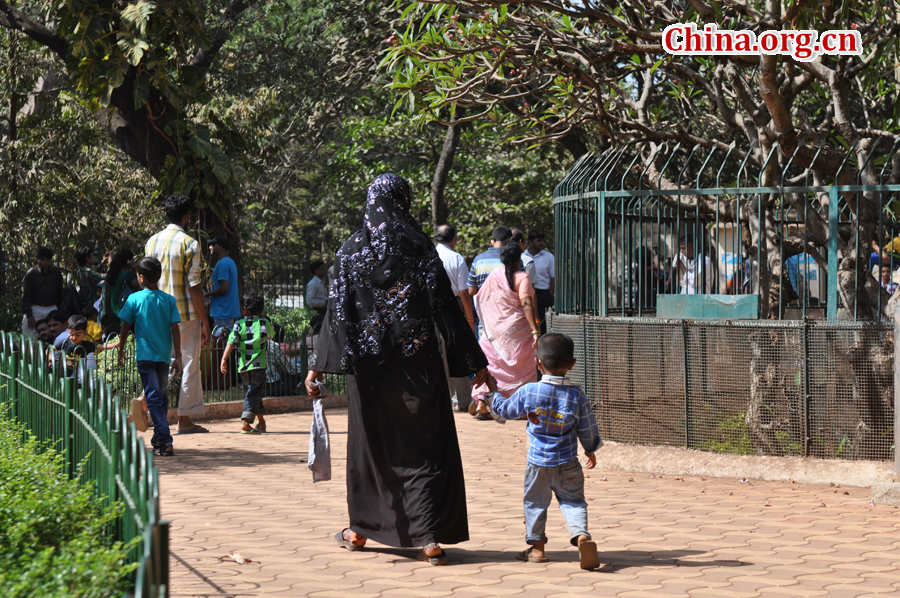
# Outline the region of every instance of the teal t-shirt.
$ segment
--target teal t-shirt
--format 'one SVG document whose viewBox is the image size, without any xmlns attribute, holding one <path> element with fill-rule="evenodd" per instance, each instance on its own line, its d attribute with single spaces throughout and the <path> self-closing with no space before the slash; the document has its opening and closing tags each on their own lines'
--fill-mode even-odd
<svg viewBox="0 0 900 598">
<path fill-rule="evenodd" d="M 118 315 L 121 320 L 133 324 L 136 341 L 136 361 L 169 362 L 172 356 L 173 344 L 170 324 L 181 322 L 176 300 L 173 296 L 159 290 L 144 289 L 130 295 Z"/>
</svg>

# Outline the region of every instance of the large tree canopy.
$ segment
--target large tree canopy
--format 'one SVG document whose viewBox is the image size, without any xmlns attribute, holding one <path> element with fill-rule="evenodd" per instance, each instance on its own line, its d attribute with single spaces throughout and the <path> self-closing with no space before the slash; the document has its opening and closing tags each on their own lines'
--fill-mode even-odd
<svg viewBox="0 0 900 598">
<path fill-rule="evenodd" d="M 330 258 L 337 246 L 360 225 L 366 185 L 378 173 L 389 169 L 409 178 L 415 191 L 417 218 L 430 222 L 429 196 L 447 128 L 438 124 L 420 125 L 404 112 L 391 115 L 392 100 L 378 67 L 386 38 L 400 12 L 391 4 L 359 0 L 273 0 L 258 3 L 58 3 L 34 2 L 2 3 L 0 27 L 0 248 L 26 257 L 37 244 L 123 246 L 139 249 L 147 235 L 160 224 L 160 199 L 175 190 L 192 193 L 203 207 L 204 218 L 194 225 L 207 233 L 239 235 L 250 266 L 297 264 L 305 259 Z M 530 152 L 503 143 L 501 127 L 465 126 L 459 138 L 451 175 L 443 179 L 443 198 L 449 220 L 460 226 L 462 250 L 472 255 L 480 251 L 496 223 L 546 228 L 550 226 L 549 191 L 563 174 L 567 158 L 554 143 Z M 148 92 L 124 98 L 118 91 L 128 85 Z M 110 76 L 112 64 L 119 65 L 122 81 Z M 74 61 L 75 38 L 84 57 Z"/>
<path fill-rule="evenodd" d="M 675 188 L 651 158 L 662 142 L 726 150 L 736 141 L 735 155 L 760 170 L 773 149 L 777 150 L 762 177 L 763 185 L 777 185 L 788 160 L 805 171 L 792 173 L 794 184 L 808 176 L 817 184 L 832 183 L 849 154 L 840 183 L 878 184 L 884 162 L 900 132 L 897 75 L 900 4 L 892 0 L 869 3 L 846 0 L 839 2 L 727 0 L 723 2 L 626 0 L 615 4 L 593 0 L 424 0 L 402 3 L 406 23 L 387 40 L 389 49 L 383 63 L 394 72 L 392 87 L 402 93 L 399 100 L 425 120 L 443 120 L 458 107 L 465 108 L 464 120 L 490 120 L 504 128 L 512 142 L 528 144 L 578 135 L 573 144 L 597 147 L 647 141 L 645 188 Z M 861 55 L 821 56 L 807 63 L 782 55 L 672 56 L 663 51 L 663 28 L 681 22 L 761 33 L 771 29 L 857 30 L 863 42 Z M 804 251 L 821 260 L 821 249 L 827 245 L 826 198 L 819 198 L 806 223 L 809 243 L 796 235 L 785 240 L 786 252 L 775 251 L 780 242 L 774 218 L 784 201 L 802 214 L 807 195 L 770 196 L 759 215 L 750 204 L 736 217 L 734 205 L 696 199 L 703 214 L 722 213 L 749 225 L 744 248 L 753 255 L 761 243 L 765 259 L 759 274 L 764 313 L 773 314 L 784 272 L 783 259 Z M 867 194 L 862 202 L 847 202 L 856 226 L 842 228 L 839 241 L 841 294 L 845 306 L 858 305 L 860 313 L 873 314 L 881 288 L 865 268 L 877 227 L 879 207 L 877 194 Z M 896 152 L 890 178 L 881 182 L 897 182 L 900 172 Z M 852 280 L 866 280 L 864 292 L 856 293 Z"/>
</svg>

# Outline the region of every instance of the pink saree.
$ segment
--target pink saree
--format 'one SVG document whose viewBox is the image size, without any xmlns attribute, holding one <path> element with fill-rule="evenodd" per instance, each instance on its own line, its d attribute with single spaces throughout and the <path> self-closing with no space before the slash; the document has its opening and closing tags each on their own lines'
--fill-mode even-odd
<svg viewBox="0 0 900 598">
<path fill-rule="evenodd" d="M 535 353 L 531 329 L 525 317 L 521 301 L 526 296 L 534 297 L 535 293 L 528 275 L 524 272 L 514 273 L 515 291 L 510 290 L 504 267 L 498 267 L 491 272 L 476 295 L 475 299 L 481 321 L 482 331 L 479 343 L 489 363 L 488 370 L 497 381 L 498 391 L 507 398 L 524 384 L 537 381 Z M 472 392 L 473 396 L 489 392 L 486 385 L 477 385 Z"/>
</svg>

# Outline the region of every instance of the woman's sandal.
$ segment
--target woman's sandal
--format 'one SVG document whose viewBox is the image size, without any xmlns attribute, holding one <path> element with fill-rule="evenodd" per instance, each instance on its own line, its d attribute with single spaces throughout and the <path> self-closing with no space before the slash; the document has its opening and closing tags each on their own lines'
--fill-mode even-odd
<svg viewBox="0 0 900 598">
<path fill-rule="evenodd" d="M 532 552 L 533 548 L 529 548 L 516 555 L 517 560 L 526 562 L 539 563 L 547 563 L 550 559 L 546 557 L 536 557 L 532 556 Z"/>
<path fill-rule="evenodd" d="M 421 550 L 417 556 L 418 560 L 425 561 L 434 566 L 441 566 L 446 564 L 447 560 L 446 553 L 442 548 L 439 555 L 435 556 L 431 556 L 426 553 L 426 548 L 427 548 L 433 545 L 428 545 Z"/>
<path fill-rule="evenodd" d="M 344 532 L 350 532 L 349 528 L 345 528 L 339 532 L 333 537 L 336 543 L 350 551 L 357 551 L 362 550 L 364 546 L 353 544 L 351 541 L 344 539 Z"/>
</svg>

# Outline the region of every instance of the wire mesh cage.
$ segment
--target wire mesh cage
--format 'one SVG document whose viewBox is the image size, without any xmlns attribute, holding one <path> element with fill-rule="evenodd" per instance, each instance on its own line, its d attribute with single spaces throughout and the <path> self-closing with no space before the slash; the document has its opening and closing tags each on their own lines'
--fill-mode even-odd
<svg viewBox="0 0 900 598">
<path fill-rule="evenodd" d="M 577 366 L 569 376 L 582 387 L 594 407 L 603 438 L 624 443 L 673 446 L 740 455 L 795 456 L 858 460 L 886 460 L 893 456 L 893 325 L 888 323 L 816 321 L 704 321 L 585 316 L 550 314 L 549 329 L 567 334 L 575 340 Z"/>
</svg>

